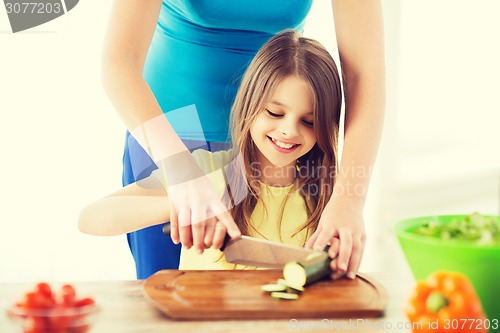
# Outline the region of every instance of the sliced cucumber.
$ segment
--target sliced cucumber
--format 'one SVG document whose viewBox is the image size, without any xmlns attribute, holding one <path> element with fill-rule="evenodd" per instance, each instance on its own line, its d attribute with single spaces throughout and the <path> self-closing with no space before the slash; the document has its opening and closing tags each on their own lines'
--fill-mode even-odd
<svg viewBox="0 0 500 333">
<path fill-rule="evenodd" d="M 283 273 L 284 279 L 294 286 L 300 286 L 302 287 L 317 281 L 329 275 L 330 271 L 330 264 L 331 260 L 326 252 L 322 252 L 321 255 L 316 255 L 299 262 L 296 261 L 292 261 L 286 264 L 283 269 Z"/>
<path fill-rule="evenodd" d="M 294 300 L 299 299 L 299 294 L 305 290 L 304 286 L 319 280 L 327 276 L 330 272 L 330 263 L 331 261 L 326 252 L 320 252 L 309 256 L 304 260 L 299 262 L 295 261 L 288 262 L 283 269 L 283 275 L 284 279 L 278 279 L 277 284 L 268 284 L 260 286 L 262 291 L 270 293 L 271 297 L 279 299 Z"/>
<path fill-rule="evenodd" d="M 306 284 L 307 279 L 307 275 L 305 270 L 303 266 L 297 262 L 293 261 L 294 262 L 288 262 L 284 267 L 283 271 L 283 275 L 286 281 L 291 284 L 302 287 Z"/>
<path fill-rule="evenodd" d="M 302 286 L 294 284 L 294 283 L 283 279 L 279 279 L 277 282 L 278 284 L 283 286 L 290 291 L 290 290 L 293 292 L 303 292 L 304 290 L 304 288 Z"/>
<path fill-rule="evenodd" d="M 282 292 L 286 291 L 287 287 L 281 284 L 267 284 L 261 286 L 261 290 L 265 292 L 271 293 L 272 292 Z"/>
<path fill-rule="evenodd" d="M 299 298 L 299 295 L 295 293 L 279 292 L 272 292 L 271 295 L 271 297 L 278 299 L 291 300 L 295 300 Z"/>
</svg>

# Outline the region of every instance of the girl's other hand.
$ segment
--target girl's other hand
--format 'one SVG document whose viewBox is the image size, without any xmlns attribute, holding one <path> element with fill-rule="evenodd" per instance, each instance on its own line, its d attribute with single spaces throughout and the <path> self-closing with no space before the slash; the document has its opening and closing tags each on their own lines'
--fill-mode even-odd
<svg viewBox="0 0 500 333">
<path fill-rule="evenodd" d="M 332 279 L 337 279 L 347 275 L 348 278 L 354 279 L 359 268 L 363 254 L 366 238 L 362 210 L 349 204 L 349 202 L 344 203 L 338 202 L 332 202 L 325 207 L 316 230 L 306 243 L 306 247 L 322 251 L 328 245 L 330 245 L 328 253 L 332 260 L 331 265 L 332 275 Z"/>
<path fill-rule="evenodd" d="M 221 201 L 207 175 L 201 177 L 174 185 L 168 187 L 168 194 L 170 202 L 170 213 L 171 235 L 172 241 L 176 244 L 181 243 L 188 248 L 194 247 L 199 254 L 203 253 L 204 249 L 212 247 L 216 248 L 220 248 L 227 232 L 231 238 L 238 238 L 241 233 L 228 210 Z"/>
</svg>

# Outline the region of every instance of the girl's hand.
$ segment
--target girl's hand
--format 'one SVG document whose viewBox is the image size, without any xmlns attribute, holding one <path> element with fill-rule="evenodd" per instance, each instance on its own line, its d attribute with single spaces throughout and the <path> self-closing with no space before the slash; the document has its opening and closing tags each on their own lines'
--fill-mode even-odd
<svg viewBox="0 0 500 333">
<path fill-rule="evenodd" d="M 366 239 L 362 209 L 354 207 L 347 202 L 340 201 L 335 203 L 331 201 L 325 208 L 323 212 L 317 229 L 306 243 L 306 247 L 313 248 L 320 251 L 324 250 L 329 243 L 331 245 L 328 251 L 330 258 L 334 259 L 331 261 L 332 279 L 337 279 L 347 274 L 347 278 L 354 279 L 360 265 L 364 249 Z"/>
<path fill-rule="evenodd" d="M 172 241 L 176 244 L 181 243 L 189 249 L 194 246 L 197 252 L 201 254 L 208 247 L 220 248 L 227 232 L 231 238 L 235 238 L 240 237 L 241 233 L 228 210 L 221 201 L 207 175 L 201 177 L 174 185 L 168 187 L 168 193 L 170 204 L 170 213 L 171 235 Z"/>
</svg>

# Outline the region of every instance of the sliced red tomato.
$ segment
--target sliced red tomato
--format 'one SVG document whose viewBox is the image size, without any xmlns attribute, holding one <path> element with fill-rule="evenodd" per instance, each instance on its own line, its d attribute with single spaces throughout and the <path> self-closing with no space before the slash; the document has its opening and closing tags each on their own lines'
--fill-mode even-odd
<svg viewBox="0 0 500 333">
<path fill-rule="evenodd" d="M 35 291 L 36 292 L 42 295 L 47 298 L 52 298 L 53 295 L 52 290 L 49 284 L 45 282 L 41 282 L 36 284 Z"/>
<path fill-rule="evenodd" d="M 66 284 L 62 286 L 60 294 L 61 296 L 62 303 L 66 306 L 73 306 L 74 303 L 76 298 L 76 292 L 73 286 L 69 284 Z"/>
<path fill-rule="evenodd" d="M 34 289 L 24 294 L 22 299 L 16 302 L 12 306 L 12 312 L 9 311 L 9 317 L 24 318 L 23 333 L 65 333 L 69 332 L 76 333 L 84 333 L 88 331 L 89 327 L 85 320 L 86 314 L 79 314 L 77 310 L 86 306 L 91 306 L 95 304 L 94 299 L 89 297 L 81 298 L 77 298 L 76 291 L 74 287 L 70 284 L 64 284 L 56 293 L 47 282 L 40 282 L 35 285 Z M 51 312 L 49 316 L 34 315 L 33 310 L 42 310 Z M 68 314 L 66 310 L 74 309 L 76 312 Z"/>
</svg>

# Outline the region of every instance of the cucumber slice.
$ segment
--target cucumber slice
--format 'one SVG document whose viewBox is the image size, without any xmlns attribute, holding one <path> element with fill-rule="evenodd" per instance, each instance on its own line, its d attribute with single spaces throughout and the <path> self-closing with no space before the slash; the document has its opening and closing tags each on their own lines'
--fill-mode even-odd
<svg viewBox="0 0 500 333">
<path fill-rule="evenodd" d="M 277 282 L 278 284 L 283 286 L 287 289 L 289 289 L 294 292 L 303 292 L 304 290 L 304 288 L 302 286 L 294 284 L 294 283 L 283 279 L 279 279 Z"/>
<path fill-rule="evenodd" d="M 293 261 L 294 262 L 289 262 L 284 266 L 283 271 L 283 275 L 286 282 L 287 280 L 289 284 L 303 288 L 303 287 L 306 283 L 307 279 L 307 275 L 305 270 L 303 266 L 297 262 Z"/>
<path fill-rule="evenodd" d="M 304 286 L 320 280 L 329 275 L 330 271 L 330 264 L 331 260 L 326 252 L 321 252 L 321 255 L 316 255 L 299 262 L 295 261 L 288 262 L 283 269 L 283 273 L 284 279 L 294 286 Z"/>
<path fill-rule="evenodd" d="M 281 284 L 267 284 L 261 286 L 261 290 L 265 292 L 271 293 L 272 292 L 282 292 L 286 291 L 287 287 Z"/>
<path fill-rule="evenodd" d="M 295 300 L 299 298 L 299 295 L 294 293 L 280 292 L 272 292 L 271 295 L 271 297 L 278 299 L 289 300 Z"/>
</svg>

